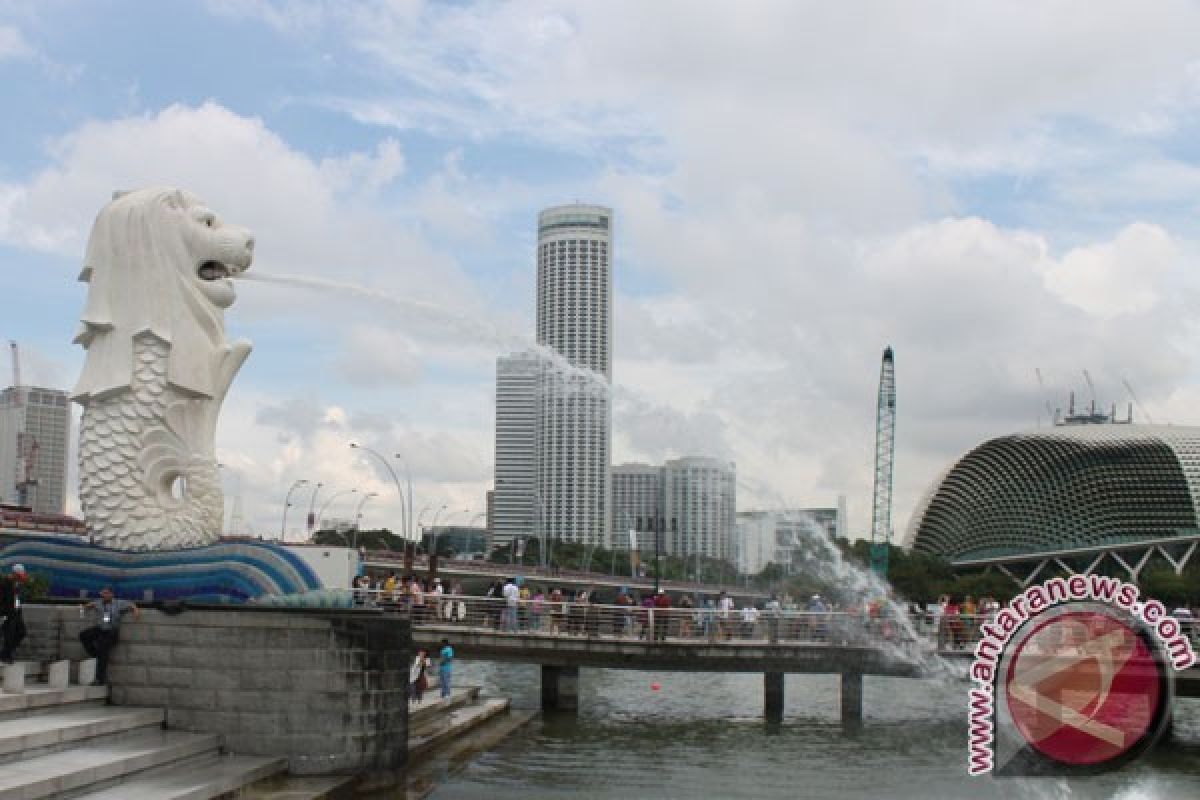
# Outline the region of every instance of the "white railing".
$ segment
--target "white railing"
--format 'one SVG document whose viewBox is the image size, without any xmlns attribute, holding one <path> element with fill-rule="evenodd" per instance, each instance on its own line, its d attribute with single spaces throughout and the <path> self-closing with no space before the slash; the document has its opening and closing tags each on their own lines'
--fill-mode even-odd
<svg viewBox="0 0 1200 800">
<path fill-rule="evenodd" d="M 644 641 L 773 642 L 801 642 L 843 644 L 884 643 L 921 643 L 936 650 L 970 652 L 979 638 L 981 625 L 991 620 L 995 614 L 938 614 L 930 612 L 905 612 L 901 617 L 888 612 L 770 610 L 737 608 L 723 612 L 715 607 L 680 607 L 662 608 L 594 603 L 571 598 L 518 600 L 514 606 L 502 598 L 427 593 L 415 596 L 398 590 L 354 589 L 356 604 L 408 615 L 415 626 L 451 626 L 518 635 L 613 638 Z M 1200 635 L 1200 625 L 1190 621 L 1185 624 L 1194 639 Z"/>
<path fill-rule="evenodd" d="M 379 590 L 357 590 L 360 603 L 404 614 L 417 626 L 450 626 L 517 635 L 612 638 L 647 641 L 772 642 L 800 642 L 853 644 L 880 639 L 899 642 L 913 639 L 910 627 L 891 617 L 857 613 L 822 611 L 776 611 L 743 608 L 723 611 L 715 607 L 682 607 L 662 608 L 594 603 L 572 599 L 519 600 L 512 605 L 503 598 L 429 594 L 419 596 Z"/>
</svg>

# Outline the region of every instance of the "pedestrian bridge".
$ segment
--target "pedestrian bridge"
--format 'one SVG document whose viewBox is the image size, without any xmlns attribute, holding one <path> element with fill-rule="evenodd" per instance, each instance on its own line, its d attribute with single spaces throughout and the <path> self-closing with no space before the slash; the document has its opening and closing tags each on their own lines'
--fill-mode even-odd
<svg viewBox="0 0 1200 800">
<path fill-rule="evenodd" d="M 595 668 L 706 672 L 759 672 L 764 674 L 764 711 L 769 720 L 782 718 L 785 673 L 819 673 L 840 675 L 842 720 L 850 725 L 862 722 L 862 678 L 869 675 L 916 678 L 950 674 L 964 676 L 972 653 L 978 620 L 962 618 L 961 631 L 939 630 L 919 620 L 834 612 L 733 612 L 723 615 L 711 609 L 655 609 L 568 602 L 522 603 L 511 609 L 498 599 L 431 595 L 425 604 L 404 610 L 411 615 L 413 645 L 435 651 L 443 638 L 451 642 L 460 658 L 537 664 L 541 666 L 542 703 L 545 709 L 574 710 L 578 702 L 578 669 Z M 1200 698 L 1200 667 L 1177 674 L 1176 696 Z"/>
<path fill-rule="evenodd" d="M 411 609 L 413 645 L 435 651 L 443 638 L 451 642 L 460 658 L 540 664 L 543 708 L 573 711 L 577 706 L 579 668 L 656 669 L 670 671 L 753 672 L 764 674 L 764 707 L 767 718 L 781 719 L 784 701 L 784 673 L 840 674 L 842 720 L 861 722 L 863 675 L 918 677 L 936 668 L 932 641 L 916 636 L 905 637 L 900 626 L 855 615 L 826 612 L 781 612 L 771 615 L 737 611 L 722 614 L 713 609 L 655 609 L 570 602 L 523 603 L 511 609 L 497 599 L 435 595 Z"/>
</svg>

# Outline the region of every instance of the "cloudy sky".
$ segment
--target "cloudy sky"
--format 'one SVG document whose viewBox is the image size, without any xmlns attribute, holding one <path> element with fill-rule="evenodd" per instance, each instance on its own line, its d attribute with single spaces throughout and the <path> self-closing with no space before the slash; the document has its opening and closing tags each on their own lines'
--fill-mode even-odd
<svg viewBox="0 0 1200 800">
<path fill-rule="evenodd" d="M 738 462 L 740 509 L 831 505 L 847 494 L 852 532 L 869 528 L 876 390 L 882 347 L 895 347 L 898 391 L 895 522 L 901 533 L 917 498 L 953 458 L 989 436 L 1046 423 L 1046 406 L 1091 399 L 1082 371 L 1092 374 L 1100 403 L 1127 405 L 1126 379 L 1155 423 L 1200 424 L 1200 373 L 1193 355 L 1200 291 L 1194 274 L 1200 230 L 1200 8 L 1192 2 L 903 3 L 745 2 L 464 3 L 211 0 L 206 3 L 0 2 L 0 337 L 20 341 L 26 379 L 69 389 L 83 360 L 70 340 L 85 294 L 76 278 L 90 222 L 114 189 L 163 184 L 187 187 L 258 236 L 255 273 L 301 275 L 329 282 L 320 292 L 246 281 L 226 324 L 256 345 L 225 406 L 217 443 L 228 490 L 255 531 L 278 531 L 285 492 L 295 478 L 325 482 L 318 506 L 339 490 L 376 491 L 362 524 L 398 524 L 391 479 L 346 446 L 353 439 L 407 459 L 419 508 L 448 506 L 441 519 L 463 522 L 482 510 L 493 473 L 494 357 L 533 331 L 535 214 L 540 207 L 578 200 L 615 208 L 615 461 L 718 454 Z M 326 513 L 351 516 L 355 497 L 345 494 Z"/>
</svg>

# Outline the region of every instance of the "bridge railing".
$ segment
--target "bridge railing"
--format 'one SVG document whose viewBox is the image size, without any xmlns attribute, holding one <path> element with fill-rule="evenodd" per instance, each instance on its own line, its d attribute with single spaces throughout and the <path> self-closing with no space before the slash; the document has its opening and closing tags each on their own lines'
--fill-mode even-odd
<svg viewBox="0 0 1200 800">
<path fill-rule="evenodd" d="M 408 615 L 416 626 L 450 626 L 523 636 L 597 637 L 636 640 L 706 641 L 714 643 L 761 642 L 793 642 L 855 644 L 883 641 L 911 643 L 930 638 L 929 633 L 888 615 L 840 611 L 776 611 L 746 608 L 723 610 L 713 607 L 683 607 L 661 608 L 593 603 L 574 599 L 528 599 L 510 603 L 503 598 L 437 594 L 412 595 L 378 590 L 358 590 L 360 602 Z"/>
<path fill-rule="evenodd" d="M 903 617 L 884 611 L 813 611 L 746 609 L 720 610 L 714 607 L 685 607 L 659 608 L 594 603 L 577 599 L 520 599 L 512 606 L 503 598 L 428 593 L 415 597 L 397 590 L 355 589 L 356 599 L 361 605 L 378 607 L 409 616 L 414 625 L 454 626 L 517 635 L 606 637 L 636 640 L 708 641 L 713 643 L 751 641 L 853 644 L 877 643 L 918 644 L 944 652 L 972 652 L 981 634 L 981 626 L 994 619 L 995 614 L 942 614 L 926 611 L 906 612 Z M 1200 636 L 1200 626 L 1188 621 L 1194 636 Z"/>
</svg>

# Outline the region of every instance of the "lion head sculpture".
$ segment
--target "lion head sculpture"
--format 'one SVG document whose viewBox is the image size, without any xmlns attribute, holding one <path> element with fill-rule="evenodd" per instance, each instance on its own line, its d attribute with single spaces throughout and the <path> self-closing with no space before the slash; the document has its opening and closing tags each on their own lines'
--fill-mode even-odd
<svg viewBox="0 0 1200 800">
<path fill-rule="evenodd" d="M 75 341 L 87 350 L 86 362 L 73 396 L 83 404 L 129 388 L 132 380 L 134 336 L 150 333 L 169 345 L 168 382 L 185 395 L 213 398 L 224 395 L 222 367 L 230 348 L 225 339 L 223 311 L 236 300 L 232 279 L 250 267 L 255 240 L 247 229 L 226 224 L 196 196 L 177 189 L 152 188 L 120 193 L 98 214 L 87 246 L 86 259 L 79 278 L 90 286 Z"/>
</svg>

